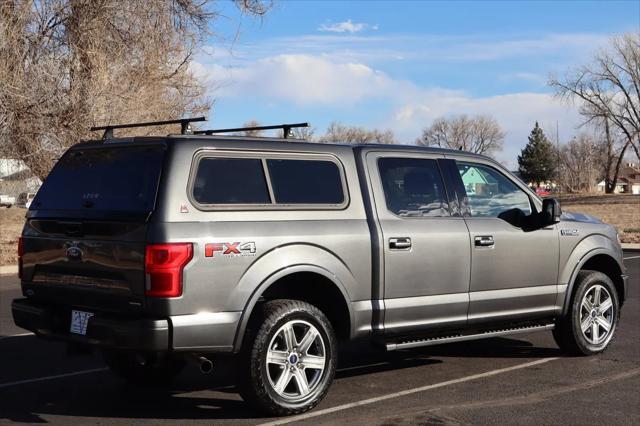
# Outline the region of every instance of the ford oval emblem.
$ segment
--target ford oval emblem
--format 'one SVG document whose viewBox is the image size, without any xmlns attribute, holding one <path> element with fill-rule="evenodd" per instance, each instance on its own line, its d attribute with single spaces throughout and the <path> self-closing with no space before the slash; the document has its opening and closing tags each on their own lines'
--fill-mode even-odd
<svg viewBox="0 0 640 426">
<path fill-rule="evenodd" d="M 67 258 L 71 261 L 78 261 L 82 259 L 83 253 L 81 249 L 76 246 L 72 246 L 67 248 L 66 253 Z"/>
</svg>

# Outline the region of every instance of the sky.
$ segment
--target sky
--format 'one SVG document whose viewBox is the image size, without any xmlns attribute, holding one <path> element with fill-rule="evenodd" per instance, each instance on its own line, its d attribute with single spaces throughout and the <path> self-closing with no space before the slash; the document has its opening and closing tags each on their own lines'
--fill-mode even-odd
<svg viewBox="0 0 640 426">
<path fill-rule="evenodd" d="M 557 122 L 560 142 L 565 142 L 582 129 L 576 106 L 556 99 L 547 84 L 550 75 L 562 76 L 572 68 L 585 63 L 616 34 L 640 30 L 640 1 L 448 1 L 330 1 L 276 0 L 274 7 L 262 20 L 241 15 L 231 2 L 222 0 L 214 5 L 219 15 L 212 25 L 214 33 L 207 41 L 192 65 L 194 72 L 206 81 L 209 97 L 215 102 L 209 116 L 208 128 L 238 127 L 251 119 L 265 125 L 308 121 L 321 134 L 332 121 L 371 128 L 392 129 L 401 143 L 412 144 L 435 118 L 466 114 L 488 114 L 494 117 L 506 133 L 504 150 L 494 156 L 511 168 L 517 167 L 516 158 L 537 120 L 554 142 Z"/>
</svg>

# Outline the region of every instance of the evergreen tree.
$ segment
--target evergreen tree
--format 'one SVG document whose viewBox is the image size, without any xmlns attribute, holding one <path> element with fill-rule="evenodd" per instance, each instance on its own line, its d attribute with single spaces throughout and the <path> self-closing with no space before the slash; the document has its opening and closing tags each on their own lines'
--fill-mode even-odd
<svg viewBox="0 0 640 426">
<path fill-rule="evenodd" d="M 556 153 L 553 145 L 547 138 L 537 121 L 534 128 L 529 136 L 527 145 L 522 149 L 521 153 L 518 157 L 519 171 L 521 178 L 528 183 L 543 183 L 552 179 L 555 175 L 555 171 L 557 164 L 556 157 Z"/>
</svg>

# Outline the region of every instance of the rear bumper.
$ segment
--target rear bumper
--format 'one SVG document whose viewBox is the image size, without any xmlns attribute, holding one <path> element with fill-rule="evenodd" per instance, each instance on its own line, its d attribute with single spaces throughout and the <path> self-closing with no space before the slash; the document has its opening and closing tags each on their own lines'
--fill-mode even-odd
<svg viewBox="0 0 640 426">
<path fill-rule="evenodd" d="M 15 324 L 19 327 L 33 332 L 38 336 L 55 340 L 113 348 L 140 351 L 224 352 L 232 352 L 236 330 L 241 316 L 241 312 L 223 312 L 173 316 L 166 319 L 133 318 L 101 313 L 97 313 L 89 320 L 85 335 L 81 335 L 70 333 L 71 307 L 44 304 L 25 299 L 17 299 L 12 302 L 12 312 Z"/>
<path fill-rule="evenodd" d="M 165 319 L 135 319 L 121 318 L 105 314 L 96 314 L 90 321 L 87 327 L 86 335 L 70 334 L 70 327 L 71 309 L 41 304 L 24 299 L 17 299 L 12 302 L 12 312 L 15 324 L 20 327 L 33 332 L 41 337 L 76 343 L 115 348 L 142 351 L 170 351 L 170 330 L 169 321 Z"/>
</svg>

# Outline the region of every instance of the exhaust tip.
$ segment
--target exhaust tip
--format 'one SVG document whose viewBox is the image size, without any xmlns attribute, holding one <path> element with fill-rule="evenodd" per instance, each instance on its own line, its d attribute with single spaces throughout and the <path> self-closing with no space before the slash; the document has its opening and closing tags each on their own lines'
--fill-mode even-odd
<svg viewBox="0 0 640 426">
<path fill-rule="evenodd" d="M 203 374 L 210 374 L 213 369 L 213 362 L 207 358 L 203 357 L 200 357 L 199 362 L 200 360 L 200 372 Z"/>
</svg>

